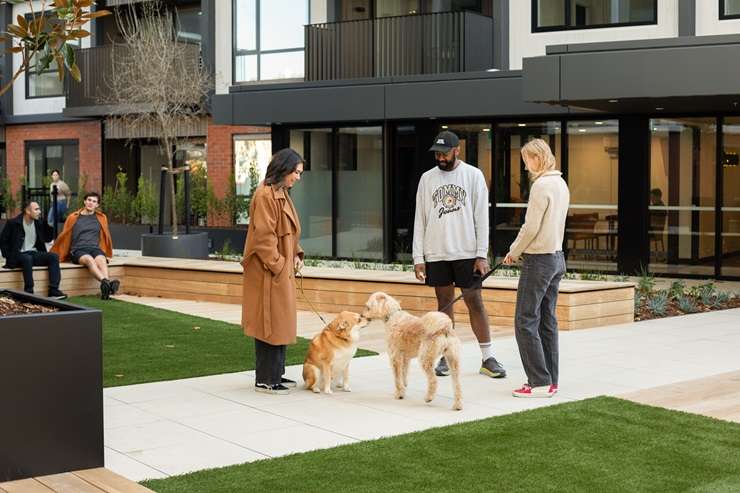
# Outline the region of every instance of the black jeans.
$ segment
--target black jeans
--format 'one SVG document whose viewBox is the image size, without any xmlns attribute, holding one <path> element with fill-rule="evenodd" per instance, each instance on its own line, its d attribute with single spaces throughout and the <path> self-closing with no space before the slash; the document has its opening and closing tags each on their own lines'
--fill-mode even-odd
<svg viewBox="0 0 740 493">
<path fill-rule="evenodd" d="M 33 271 L 33 266 L 48 266 L 49 276 L 49 289 L 59 289 L 61 274 L 58 255 L 54 253 L 31 251 L 20 253 L 17 258 L 17 264 L 23 269 L 24 285 L 24 291 L 32 293 L 34 288 Z"/>
<path fill-rule="evenodd" d="M 256 383 L 271 385 L 279 384 L 285 371 L 286 345 L 281 345 L 275 346 L 259 340 L 255 338 L 256 370 Z"/>
</svg>

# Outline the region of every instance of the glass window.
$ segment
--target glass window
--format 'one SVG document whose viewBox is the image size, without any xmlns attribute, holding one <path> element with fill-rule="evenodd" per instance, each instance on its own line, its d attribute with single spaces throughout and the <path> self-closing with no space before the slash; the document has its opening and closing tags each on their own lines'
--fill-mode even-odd
<svg viewBox="0 0 740 493">
<path fill-rule="evenodd" d="M 263 180 L 272 155 L 270 135 L 252 135 L 237 135 L 233 136 L 234 144 L 234 175 L 237 196 L 250 196 L 259 183 Z M 237 224 L 248 224 L 248 215 L 243 215 L 237 218 Z"/>
<path fill-rule="evenodd" d="M 56 169 L 60 171 L 62 180 L 69 186 L 74 197 L 78 191 L 79 177 L 79 156 L 78 143 L 74 141 L 56 141 L 42 142 L 26 141 L 26 162 L 27 170 L 26 175 L 29 188 L 38 190 L 31 190 L 32 196 L 39 201 L 43 211 L 49 210 L 50 202 L 48 187 L 50 180 L 49 176 L 52 170 Z"/>
<path fill-rule="evenodd" d="M 235 22 L 234 82 L 249 82 L 267 80 L 302 78 L 304 71 L 304 26 L 309 23 L 309 0 L 234 0 Z"/>
<path fill-rule="evenodd" d="M 177 8 L 177 39 L 184 42 L 199 43 L 201 42 L 201 10 L 196 7 L 194 8 Z"/>
<path fill-rule="evenodd" d="M 524 220 L 527 205 L 530 183 L 520 152 L 522 146 L 532 138 L 541 138 L 549 144 L 556 158 L 557 169 L 561 169 L 561 123 L 557 121 L 534 123 L 528 122 L 499 124 L 496 128 L 495 145 L 495 175 L 493 182 L 496 203 L 493 223 L 496 230 L 492 236 L 495 257 L 503 257 L 508 251 L 510 245 L 514 240 Z"/>
<path fill-rule="evenodd" d="M 300 218 L 302 231 L 301 240 L 301 245 L 307 255 L 325 257 L 333 256 L 332 247 L 333 232 L 332 217 L 332 129 L 301 129 L 290 131 L 290 147 L 303 156 L 306 161 L 301 179 L 290 192 Z"/>
<path fill-rule="evenodd" d="M 64 80 L 59 80 L 58 73 L 57 64 L 54 59 L 47 69 L 39 73 L 34 69 L 29 70 L 25 75 L 26 85 L 26 98 L 58 97 L 64 95 Z M 40 53 L 31 58 L 31 67 L 34 67 L 41 57 Z M 53 24 L 57 21 L 54 18 L 46 20 L 47 24 Z M 79 40 L 68 43 L 73 46 L 79 47 Z M 33 18 L 29 13 L 25 19 L 30 22 Z"/>
<path fill-rule="evenodd" d="M 383 259 L 383 198 L 382 187 L 383 165 L 383 148 L 382 127 L 377 127 L 342 128 L 338 130 L 338 177 L 337 191 L 338 195 L 337 214 L 337 253 L 339 257 L 363 259 Z"/>
<path fill-rule="evenodd" d="M 657 23 L 657 0 L 532 0 L 533 20 L 533 31 L 540 31 L 608 27 Z"/>
<path fill-rule="evenodd" d="M 419 0 L 376 0 L 376 18 L 416 14 L 420 12 L 420 4 Z"/>
<path fill-rule="evenodd" d="M 569 268 L 616 271 L 618 220 L 618 166 L 619 132 L 618 120 L 598 120 L 596 121 L 572 121 L 567 124 L 568 157 L 567 178 L 570 191 L 570 206 L 566 223 L 565 245 L 568 252 L 567 261 Z"/>
<path fill-rule="evenodd" d="M 720 19 L 727 19 L 736 18 L 740 17 L 740 0 L 720 0 Z"/>
<path fill-rule="evenodd" d="M 650 119 L 651 139 L 649 226 L 648 230 L 650 245 L 650 270 L 657 273 L 713 275 L 715 250 L 716 122 L 715 118 L 683 118 L 679 119 Z"/>
<path fill-rule="evenodd" d="M 722 219 L 721 244 L 722 252 L 721 275 L 726 276 L 740 277 L 740 117 L 726 118 L 723 127 L 723 140 L 724 144 L 722 162 L 722 196 L 721 211 Z"/>
</svg>

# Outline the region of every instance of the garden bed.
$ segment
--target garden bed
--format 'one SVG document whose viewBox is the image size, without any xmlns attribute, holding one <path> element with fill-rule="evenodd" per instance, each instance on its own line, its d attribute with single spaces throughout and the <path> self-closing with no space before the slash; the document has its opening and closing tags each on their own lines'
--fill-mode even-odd
<svg viewBox="0 0 740 493">
<path fill-rule="evenodd" d="M 731 293 L 718 290 L 712 282 L 687 288 L 683 281 L 674 281 L 668 289 L 654 290 L 655 280 L 652 276 L 642 276 L 638 282 L 635 297 L 635 321 L 645 320 L 736 308 L 740 308 L 740 297 L 735 293 Z"/>
<path fill-rule="evenodd" d="M 0 295 L 0 317 L 6 316 L 39 313 L 51 313 L 59 311 L 59 309 L 55 307 L 40 304 L 25 300 L 17 299 L 9 294 Z"/>
</svg>

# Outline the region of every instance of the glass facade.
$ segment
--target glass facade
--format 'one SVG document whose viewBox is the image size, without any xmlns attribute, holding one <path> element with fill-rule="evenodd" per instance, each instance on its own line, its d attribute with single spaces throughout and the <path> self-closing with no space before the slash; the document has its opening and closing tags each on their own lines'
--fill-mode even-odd
<svg viewBox="0 0 740 493">
<path fill-rule="evenodd" d="M 533 20 L 533 31 L 541 31 L 606 27 L 613 27 L 644 24 L 657 24 L 657 0 L 532 0 Z"/>
<path fill-rule="evenodd" d="M 615 271 L 617 267 L 618 205 L 618 176 L 619 122 L 615 120 L 596 120 L 594 121 L 572 121 L 567 123 L 568 163 L 566 178 L 571 192 L 569 213 L 566 222 L 566 247 L 568 251 L 568 266 L 572 268 L 582 268 Z"/>
<path fill-rule="evenodd" d="M 716 168 L 717 151 L 716 146 L 716 118 L 650 119 L 651 138 L 650 159 L 650 204 L 647 212 L 649 219 L 650 271 L 656 273 L 697 274 L 714 275 L 715 247 Z"/>
<path fill-rule="evenodd" d="M 720 272 L 722 276 L 740 277 L 740 117 L 729 117 L 724 119 L 723 132 L 723 151 L 720 166 L 722 188 L 721 195 L 721 223 L 722 227 L 721 240 L 721 259 Z"/>
<path fill-rule="evenodd" d="M 69 186 L 73 193 L 77 193 L 79 178 L 79 150 L 77 141 L 54 141 L 40 142 L 26 141 L 27 184 L 30 188 L 40 188 L 45 187 L 50 179 L 48 177 L 52 170 L 56 169 L 61 172 L 62 179 Z"/>
<path fill-rule="evenodd" d="M 740 18 L 740 0 L 720 0 L 720 19 Z"/>
<path fill-rule="evenodd" d="M 235 41 L 234 64 L 234 82 L 247 82 L 284 79 L 302 79 L 304 72 L 304 26 L 309 23 L 309 0 L 234 0 L 234 37 Z"/>
<path fill-rule="evenodd" d="M 233 136 L 234 176 L 237 196 L 249 196 L 254 188 L 263 180 L 272 155 L 270 135 L 249 134 L 251 135 L 237 135 Z M 236 219 L 237 224 L 248 224 L 248 215 L 242 215 Z"/>
</svg>

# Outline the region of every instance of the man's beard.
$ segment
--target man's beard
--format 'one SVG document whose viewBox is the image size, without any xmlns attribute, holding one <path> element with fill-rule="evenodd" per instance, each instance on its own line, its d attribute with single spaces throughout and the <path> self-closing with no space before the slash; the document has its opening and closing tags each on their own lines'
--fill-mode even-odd
<svg viewBox="0 0 740 493">
<path fill-rule="evenodd" d="M 438 167 L 443 171 L 450 171 L 454 168 L 456 161 L 457 160 L 453 158 L 452 160 L 448 160 L 444 159 L 438 160 L 437 163 Z"/>
</svg>

